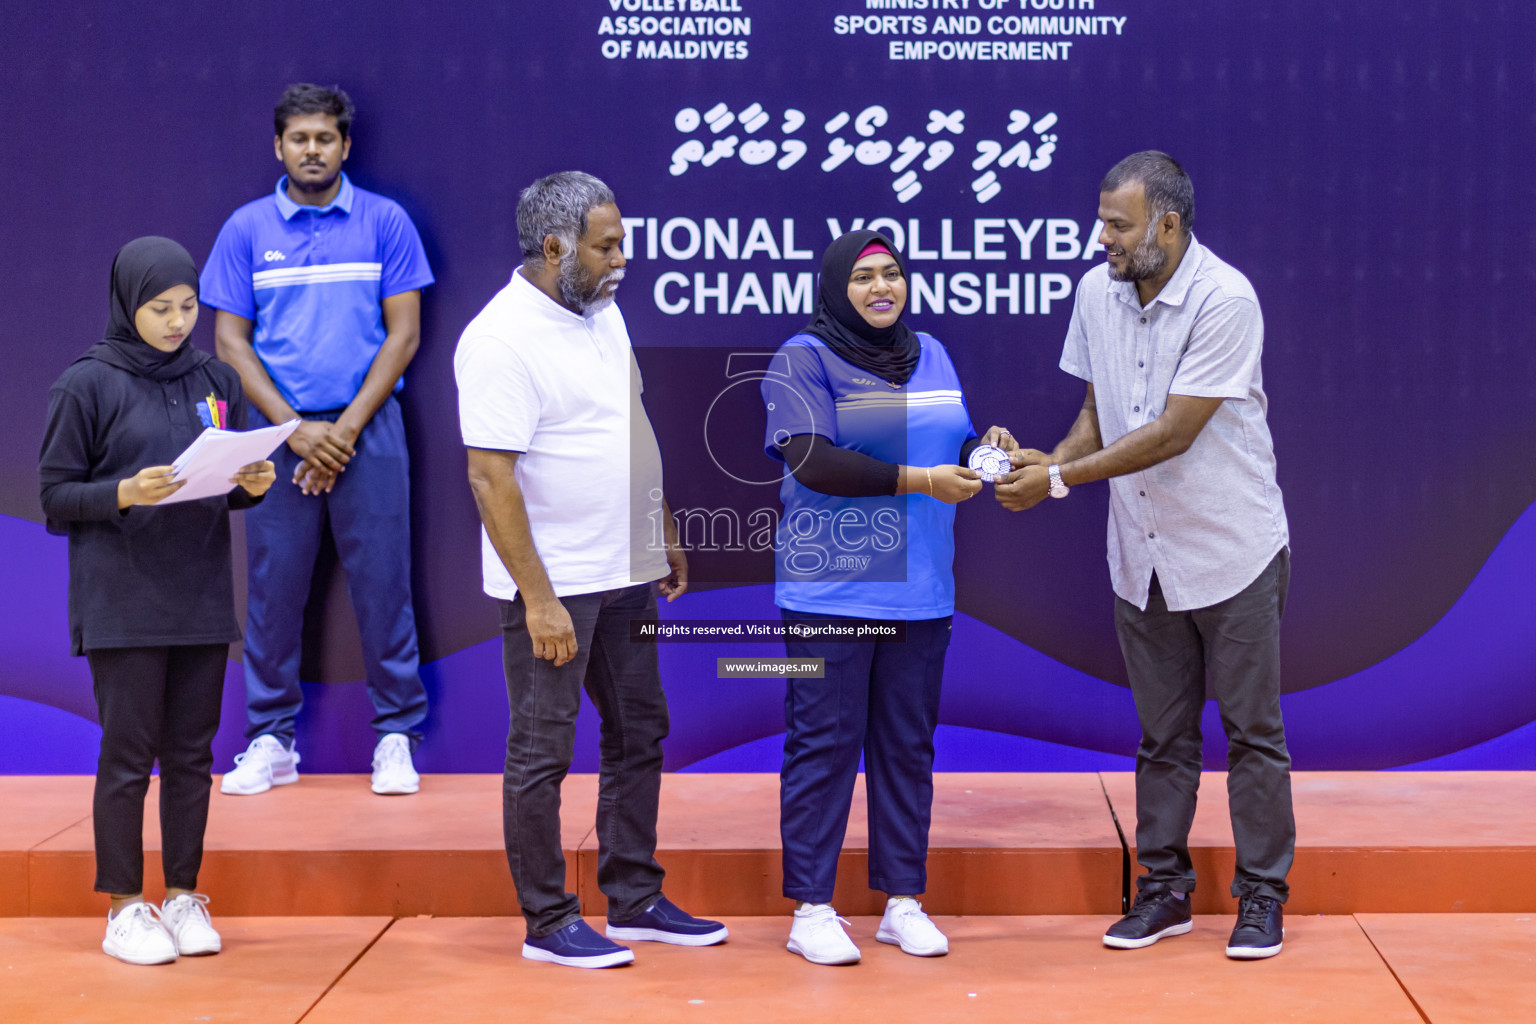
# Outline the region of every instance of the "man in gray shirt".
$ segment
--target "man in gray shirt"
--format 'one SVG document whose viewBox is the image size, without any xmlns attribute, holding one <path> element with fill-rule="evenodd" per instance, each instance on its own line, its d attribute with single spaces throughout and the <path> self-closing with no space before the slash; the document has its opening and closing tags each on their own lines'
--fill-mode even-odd
<svg viewBox="0 0 1536 1024">
<path fill-rule="evenodd" d="M 1134 907 L 1103 938 L 1106 946 L 1135 949 L 1191 930 L 1188 895 L 1196 883 L 1187 845 L 1201 769 L 1201 714 L 1209 680 L 1228 739 L 1228 792 L 1237 859 L 1232 894 L 1240 899 L 1239 920 L 1225 951 L 1230 958 L 1260 959 L 1280 952 L 1294 838 L 1288 755 L 1280 709 L 1279 626 L 1289 584 L 1288 524 L 1278 486 L 1260 365 L 1264 327 L 1256 295 L 1246 278 L 1199 243 L 1191 233 L 1194 190 L 1183 168 L 1168 155 L 1150 150 L 1122 159 L 1101 182 L 1099 211 L 1107 260 L 1081 279 L 1060 367 L 1087 382 L 1087 397 L 1068 436 L 1050 453 L 1025 448 L 1012 454 L 1015 470 L 995 487 L 998 501 L 1011 510 L 1027 509 L 1047 497 L 1066 498 L 1070 487 L 1109 479 L 1108 557 L 1116 600 L 1116 625 L 1142 729 L 1137 761 L 1137 856 L 1144 869 Z"/>
</svg>

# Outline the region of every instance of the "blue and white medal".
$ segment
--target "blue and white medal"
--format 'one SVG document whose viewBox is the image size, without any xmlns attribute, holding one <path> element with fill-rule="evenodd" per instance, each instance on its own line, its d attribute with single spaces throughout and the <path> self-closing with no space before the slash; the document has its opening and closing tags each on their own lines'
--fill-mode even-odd
<svg viewBox="0 0 1536 1024">
<path fill-rule="evenodd" d="M 981 480 L 992 483 L 1011 472 L 1012 468 L 1008 454 L 996 446 L 983 444 L 973 450 L 968 459 L 969 467 L 977 472 Z"/>
</svg>

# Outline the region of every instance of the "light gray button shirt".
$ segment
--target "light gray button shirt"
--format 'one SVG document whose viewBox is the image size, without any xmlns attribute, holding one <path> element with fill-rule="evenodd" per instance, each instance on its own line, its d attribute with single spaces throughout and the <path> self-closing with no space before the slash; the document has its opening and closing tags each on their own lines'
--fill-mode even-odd
<svg viewBox="0 0 1536 1024">
<path fill-rule="evenodd" d="M 1264 329 L 1256 294 L 1245 277 L 1192 239 L 1179 267 L 1158 296 L 1143 309 L 1133 282 L 1111 282 L 1105 263 L 1092 268 L 1080 281 L 1060 367 L 1094 386 L 1101 438 L 1105 447 L 1162 414 L 1169 394 L 1226 398 L 1186 452 L 1146 470 L 1109 480 L 1108 560 L 1115 594 L 1145 611 L 1151 576 L 1156 572 L 1170 611 L 1204 608 L 1234 596 L 1254 580 L 1288 540 L 1288 525 L 1279 488 L 1260 365 Z"/>
</svg>

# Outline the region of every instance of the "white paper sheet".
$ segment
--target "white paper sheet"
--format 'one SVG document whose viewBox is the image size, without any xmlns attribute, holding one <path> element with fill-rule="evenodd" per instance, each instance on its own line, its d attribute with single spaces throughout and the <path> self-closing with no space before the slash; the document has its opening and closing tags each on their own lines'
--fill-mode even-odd
<svg viewBox="0 0 1536 1024">
<path fill-rule="evenodd" d="M 162 505 L 226 494 L 236 486 L 229 482 L 238 470 L 248 464 L 264 460 L 292 434 L 302 420 L 296 418 L 283 424 L 242 432 L 208 428 L 173 462 L 175 480 L 186 481 L 181 489 L 156 504 Z"/>
</svg>

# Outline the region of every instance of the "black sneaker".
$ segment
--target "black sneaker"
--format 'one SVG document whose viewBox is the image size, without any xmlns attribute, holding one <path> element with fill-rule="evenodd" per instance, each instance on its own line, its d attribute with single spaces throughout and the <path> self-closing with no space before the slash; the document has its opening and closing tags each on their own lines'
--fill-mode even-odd
<svg viewBox="0 0 1536 1024">
<path fill-rule="evenodd" d="M 1188 897 L 1178 898 L 1171 889 L 1149 892 L 1139 892 L 1129 914 L 1112 926 L 1103 937 L 1104 946 L 1120 949 L 1133 949 L 1148 946 L 1165 937 L 1188 933 L 1193 928 Z"/>
<path fill-rule="evenodd" d="M 1237 924 L 1232 933 L 1226 948 L 1226 955 L 1230 958 L 1244 960 L 1262 959 L 1274 956 L 1281 951 L 1284 932 L 1282 906 L 1276 899 L 1260 895 L 1250 895 L 1241 897 Z"/>
</svg>

